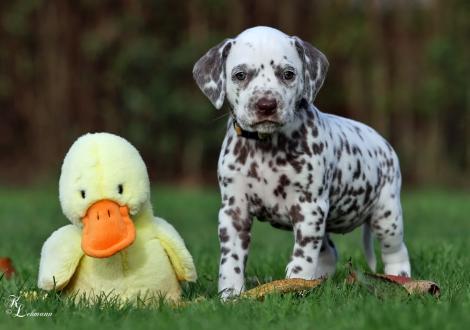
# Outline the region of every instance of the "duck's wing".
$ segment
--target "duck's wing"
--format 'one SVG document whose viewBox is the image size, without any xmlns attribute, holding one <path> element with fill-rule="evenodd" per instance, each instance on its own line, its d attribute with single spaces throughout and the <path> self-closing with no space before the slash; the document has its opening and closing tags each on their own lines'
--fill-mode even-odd
<svg viewBox="0 0 470 330">
<path fill-rule="evenodd" d="M 58 229 L 47 239 L 42 248 L 39 270 L 38 283 L 38 287 L 45 290 L 62 289 L 66 286 L 73 275 L 81 258 L 84 254 L 81 248 L 81 232 L 75 225 L 68 225 Z"/>
<path fill-rule="evenodd" d="M 172 264 L 177 276 L 178 280 L 194 282 L 197 278 L 197 272 L 191 255 L 187 249 L 183 240 L 173 226 L 163 219 L 157 217 L 155 218 L 156 230 L 156 235 L 167 254 Z"/>
</svg>

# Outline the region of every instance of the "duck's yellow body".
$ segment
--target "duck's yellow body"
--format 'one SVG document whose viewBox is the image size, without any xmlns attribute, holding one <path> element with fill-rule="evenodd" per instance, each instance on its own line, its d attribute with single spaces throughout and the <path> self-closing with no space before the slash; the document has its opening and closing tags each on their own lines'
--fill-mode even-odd
<svg viewBox="0 0 470 330">
<path fill-rule="evenodd" d="M 123 299 L 132 299 L 138 297 L 144 300 L 148 298 L 161 296 L 171 300 L 178 300 L 181 293 L 180 284 L 170 259 L 158 237 L 158 223 L 165 220 L 150 217 L 136 220 L 137 237 L 133 244 L 129 247 L 108 258 L 95 258 L 84 255 L 81 259 L 73 276 L 65 289 L 66 293 L 77 294 L 78 299 L 83 293 L 89 297 L 101 294 L 111 295 L 118 295 Z"/>
<path fill-rule="evenodd" d="M 149 179 L 144 175 L 133 175 L 137 180 L 126 180 L 118 175 L 109 176 L 101 175 L 108 161 L 114 164 L 113 153 L 103 161 L 103 153 L 106 157 L 113 148 L 122 155 L 124 150 L 119 150 L 119 145 L 124 143 L 109 134 L 92 134 L 91 142 L 98 139 L 98 143 L 81 143 L 81 147 L 91 147 L 94 152 L 91 164 L 96 164 L 86 168 L 88 174 L 79 173 L 78 178 L 91 178 L 96 191 L 88 191 L 97 195 L 86 204 L 82 206 L 83 210 L 74 209 L 69 199 L 62 205 L 65 213 L 74 224 L 65 226 L 54 232 L 44 244 L 41 255 L 38 286 L 44 290 L 58 289 L 69 295 L 73 295 L 78 299 L 85 298 L 92 302 L 98 297 L 116 297 L 120 300 L 132 302 L 163 298 L 174 301 L 179 300 L 181 295 L 180 281 L 195 281 L 197 276 L 193 261 L 182 239 L 173 227 L 163 219 L 154 216 L 149 200 L 149 192 L 145 189 L 132 189 L 132 182 L 137 181 L 142 187 L 142 182 Z M 131 210 L 132 228 L 135 238 L 130 245 L 111 252 L 109 256 L 102 256 L 103 252 L 109 253 L 108 241 L 114 242 L 106 232 L 95 237 L 78 222 L 86 217 L 93 218 L 87 211 L 102 200 L 112 206 L 114 202 L 121 208 L 121 212 L 127 216 L 127 210 Z M 125 182 L 129 192 L 126 200 L 117 198 L 113 191 L 107 193 L 108 181 L 116 176 L 120 182 Z M 120 225 L 121 217 L 113 213 L 113 207 L 100 211 L 96 218 L 86 221 L 97 221 L 103 229 L 103 220 Z M 104 145 L 113 147 L 107 148 L 96 156 L 96 150 L 104 140 Z M 84 237 L 88 234 L 90 238 L 87 242 L 91 249 L 84 244 Z M 64 204 L 71 207 L 71 212 L 64 208 Z M 72 176 L 70 182 L 75 183 L 77 178 Z M 122 183 L 118 183 L 119 191 L 123 190 Z M 125 150 L 130 146 L 125 144 L 120 148 Z M 97 179 L 102 180 L 101 185 L 96 185 Z M 77 221 L 72 212 L 79 215 Z M 66 168 L 67 156 L 62 171 Z M 110 170 L 116 172 L 116 165 Z M 78 187 L 84 187 L 82 182 Z"/>
</svg>

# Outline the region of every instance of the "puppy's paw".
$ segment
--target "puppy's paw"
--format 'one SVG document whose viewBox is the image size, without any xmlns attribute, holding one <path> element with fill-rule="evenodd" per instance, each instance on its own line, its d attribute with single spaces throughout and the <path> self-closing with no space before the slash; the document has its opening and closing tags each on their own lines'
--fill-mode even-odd
<svg viewBox="0 0 470 330">
<path fill-rule="evenodd" d="M 228 301 L 237 297 L 243 292 L 243 289 L 235 290 L 237 289 L 231 288 L 227 288 L 220 290 L 219 293 L 218 292 L 220 299 L 224 302 Z"/>
<path fill-rule="evenodd" d="M 394 263 L 386 264 L 384 268 L 384 273 L 388 275 L 402 276 L 411 277 L 411 271 L 409 262 L 396 262 L 398 263 Z"/>
<path fill-rule="evenodd" d="M 287 265 L 286 270 L 286 278 L 299 278 L 308 280 L 315 279 L 315 270 L 312 264 L 307 262 L 302 263 L 295 260 L 293 260 Z"/>
</svg>

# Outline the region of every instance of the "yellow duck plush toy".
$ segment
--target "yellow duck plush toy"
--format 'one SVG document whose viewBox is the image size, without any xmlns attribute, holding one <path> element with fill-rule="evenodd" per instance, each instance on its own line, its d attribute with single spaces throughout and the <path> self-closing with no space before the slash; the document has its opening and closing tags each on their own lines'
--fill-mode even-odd
<svg viewBox="0 0 470 330">
<path fill-rule="evenodd" d="M 125 139 L 109 133 L 97 133 L 83 135 L 71 147 L 64 160 L 59 183 L 60 201 L 63 212 L 72 224 L 62 227 L 53 233 L 44 243 L 41 254 L 38 283 L 39 288 L 46 290 L 56 289 L 92 300 L 103 293 L 107 295 L 117 295 L 121 301 L 133 301 L 155 297 L 162 297 L 174 301 L 180 300 L 181 291 L 180 281 L 195 281 L 197 277 L 193 260 L 182 239 L 175 229 L 167 221 L 154 216 L 150 202 L 150 185 L 146 167 L 137 150 Z"/>
</svg>

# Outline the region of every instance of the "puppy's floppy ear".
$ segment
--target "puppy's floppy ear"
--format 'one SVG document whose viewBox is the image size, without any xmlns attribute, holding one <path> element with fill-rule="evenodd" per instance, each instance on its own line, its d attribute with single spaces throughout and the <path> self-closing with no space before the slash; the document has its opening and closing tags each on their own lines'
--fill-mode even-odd
<svg viewBox="0 0 470 330">
<path fill-rule="evenodd" d="M 221 108 L 224 101 L 226 89 L 225 61 L 230 51 L 232 44 L 232 39 L 225 39 L 225 40 L 212 48 L 202 57 L 198 60 L 193 69 L 193 76 L 199 87 L 217 109 Z"/>
<path fill-rule="evenodd" d="M 302 40 L 295 36 L 293 38 L 300 57 L 303 63 L 304 73 L 304 87 L 303 96 L 309 103 L 313 103 L 313 102 L 325 79 L 328 69 L 329 63 L 325 55 L 309 43 Z"/>
</svg>

